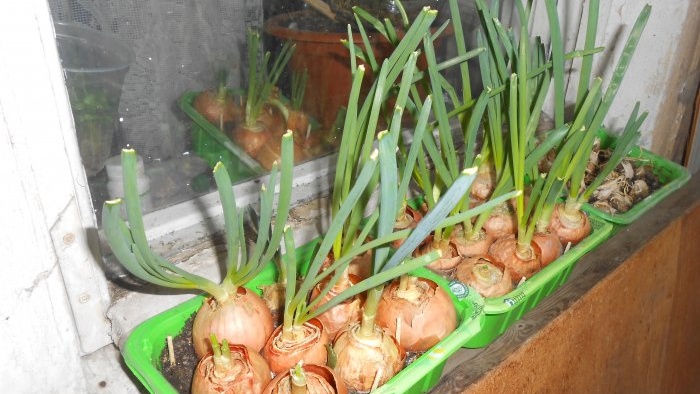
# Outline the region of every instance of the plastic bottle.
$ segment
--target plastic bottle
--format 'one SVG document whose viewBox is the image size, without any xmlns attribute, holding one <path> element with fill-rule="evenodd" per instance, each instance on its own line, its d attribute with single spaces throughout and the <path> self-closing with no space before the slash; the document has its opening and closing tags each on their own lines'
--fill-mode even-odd
<svg viewBox="0 0 700 394">
<path fill-rule="evenodd" d="M 123 198 L 124 194 L 123 176 L 120 156 L 114 156 L 107 160 L 106 164 L 107 176 L 108 176 L 107 189 L 110 199 Z M 137 156 L 137 188 L 140 198 L 142 212 L 150 212 L 153 208 L 153 203 L 150 191 L 150 181 L 144 170 L 143 157 Z"/>
</svg>

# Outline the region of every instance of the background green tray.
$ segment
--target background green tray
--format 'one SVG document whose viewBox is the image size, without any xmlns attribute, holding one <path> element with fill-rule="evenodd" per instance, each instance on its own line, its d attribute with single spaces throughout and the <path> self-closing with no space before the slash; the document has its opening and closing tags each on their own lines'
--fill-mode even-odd
<svg viewBox="0 0 700 394">
<path fill-rule="evenodd" d="M 268 173 L 261 165 L 235 144 L 223 132 L 213 125 L 194 109 L 192 104 L 198 92 L 185 92 L 178 100 L 178 104 L 182 111 L 193 120 L 192 133 L 193 151 L 207 161 L 212 168 L 218 161 L 222 161 L 226 167 L 233 182 Z"/>
<path fill-rule="evenodd" d="M 459 288 L 459 298 L 453 294 L 447 281 L 426 269 L 418 269 L 413 274 L 431 279 L 447 290 L 452 297 L 460 321 L 457 329 L 436 345 L 422 355 L 388 382 L 373 392 L 377 394 L 400 393 L 423 393 L 431 389 L 439 380 L 446 360 L 470 338 L 478 333 L 482 326 L 484 318 L 480 304 L 484 303 L 475 291 L 465 287 Z M 161 394 L 172 394 L 178 393 L 161 373 L 159 357 L 165 347 L 167 336 L 175 336 L 181 332 L 185 323 L 203 302 L 204 296 L 198 296 L 190 300 L 147 320 L 135 328 L 126 341 L 121 353 L 127 365 L 138 379 L 149 392 Z M 247 287 L 259 292 L 257 286 L 274 283 L 276 279 L 276 268 L 271 262 Z M 309 261 L 317 241 L 315 241 L 297 249 L 298 261 Z"/>
<path fill-rule="evenodd" d="M 653 169 L 654 174 L 658 177 L 663 186 L 649 195 L 649 196 L 635 204 L 629 211 L 622 213 L 611 214 L 596 208 L 589 204 L 584 204 L 582 209 L 590 215 L 621 226 L 629 224 L 637 219 L 656 205 L 674 191 L 677 190 L 687 183 L 690 178 L 690 174 L 686 168 L 661 156 L 655 154 L 639 147 L 635 147 L 628 156 L 649 161 Z M 599 135 L 601 142 L 601 148 L 615 147 L 616 138 L 602 131 Z"/>
<path fill-rule="evenodd" d="M 483 347 L 491 343 L 496 339 L 527 312 L 534 308 L 544 298 L 553 292 L 567 280 L 576 263 L 585 254 L 606 240 L 612 233 L 613 225 L 602 220 L 590 217 L 592 228 L 591 234 L 577 245 L 509 293 L 501 297 L 484 299 L 483 309 L 484 313 L 484 323 L 482 329 L 475 335 L 465 341 L 464 347 L 471 348 Z"/>
</svg>

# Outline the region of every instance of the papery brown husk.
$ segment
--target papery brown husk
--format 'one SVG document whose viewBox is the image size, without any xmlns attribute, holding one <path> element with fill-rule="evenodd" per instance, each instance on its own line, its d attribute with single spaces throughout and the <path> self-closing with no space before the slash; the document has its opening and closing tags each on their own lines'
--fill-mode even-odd
<svg viewBox="0 0 700 394">
<path fill-rule="evenodd" d="M 488 199 L 492 192 L 494 187 L 496 174 L 495 170 L 492 164 L 486 163 L 479 167 L 477 175 L 470 189 L 470 196 L 479 200 L 484 200 Z"/>
<path fill-rule="evenodd" d="M 553 211 L 549 226 L 550 232 L 555 233 L 559 238 L 565 247 L 569 242 L 573 245 L 577 244 L 587 237 L 591 233 L 592 229 L 590 221 L 587 215 L 580 210 L 576 211 L 573 218 L 567 218 L 563 212 L 564 208 L 564 204 L 559 204 Z"/>
<path fill-rule="evenodd" d="M 517 219 L 514 214 L 506 209 L 496 207 L 484 224 L 483 229 L 486 233 L 494 239 L 500 238 L 515 234 L 517 230 Z"/>
<path fill-rule="evenodd" d="M 256 157 L 258 153 L 264 146 L 270 142 L 271 138 L 271 134 L 261 122 L 259 122 L 253 126 L 249 126 L 245 124 L 241 124 L 233 130 L 232 136 L 232 140 L 251 157 Z"/>
<path fill-rule="evenodd" d="M 205 300 L 202 306 L 198 311 L 193 323 L 193 346 L 198 357 L 202 357 L 211 350 L 210 335 L 214 333 L 221 342 L 224 338 L 230 343 L 243 344 L 256 351 L 260 351 L 273 329 L 273 322 L 271 313 L 263 299 L 254 292 L 243 287 L 238 287 L 236 294 L 232 295 L 220 305 L 215 299 L 210 297 Z"/>
<path fill-rule="evenodd" d="M 419 210 L 415 209 L 408 205 L 406 205 L 402 216 L 399 220 L 397 220 L 394 226 L 394 231 L 397 231 L 407 229 L 411 229 L 415 228 L 423 217 L 423 214 Z M 391 247 L 397 248 L 401 246 L 406 239 L 401 239 L 391 243 Z"/>
<path fill-rule="evenodd" d="M 283 114 L 281 112 L 276 106 L 269 104 L 264 104 L 261 112 L 258 117 L 257 121 L 263 125 L 265 129 L 272 137 L 280 139 L 287 129 L 286 121 Z"/>
<path fill-rule="evenodd" d="M 370 250 L 352 259 L 348 267 L 348 273 L 357 277 L 361 280 L 365 279 L 372 275 L 372 250 Z"/>
<path fill-rule="evenodd" d="M 543 268 L 551 263 L 563 254 L 563 246 L 559 238 L 556 234 L 549 232 L 544 233 L 540 232 L 535 232 L 532 240 L 539 246 L 541 253 L 541 264 Z"/>
<path fill-rule="evenodd" d="M 308 115 L 304 112 L 290 109 L 286 124 L 287 129 L 290 129 L 300 136 L 302 139 L 306 139 L 307 134 L 310 124 Z"/>
<path fill-rule="evenodd" d="M 195 370 L 192 383 L 191 394 L 256 394 L 261 393 L 271 380 L 271 372 L 264 359 L 256 352 L 243 345 L 228 344 L 233 360 L 233 366 L 224 376 L 216 376 L 213 354 L 210 352 L 201 359 Z"/>
<path fill-rule="evenodd" d="M 418 249 L 415 254 L 417 256 L 423 255 L 429 253 L 434 250 L 440 250 L 442 253 L 442 257 L 427 265 L 426 267 L 442 275 L 449 274 L 456 266 L 462 258 L 459 254 L 455 245 L 448 239 L 435 240 L 431 234 L 426 240 Z"/>
<path fill-rule="evenodd" d="M 484 297 L 498 297 L 506 294 L 513 290 L 514 286 L 510 272 L 504 265 L 504 264 L 487 254 L 483 254 L 466 258 L 457 266 L 453 275 L 455 279 L 472 287 L 480 294 Z M 495 279 L 492 283 L 486 283 L 478 279 L 477 275 L 475 274 L 474 269 L 481 264 L 486 264 L 499 273 L 500 273 L 500 280 L 496 274 Z"/>
<path fill-rule="evenodd" d="M 510 236 L 498 239 L 491 246 L 489 253 L 494 259 L 503 263 L 506 268 L 509 272 L 514 283 L 519 283 L 522 278 L 529 278 L 541 269 L 540 251 L 538 246 L 533 241 L 530 245 L 534 254 L 533 258 L 523 259 L 516 254 L 517 242 L 515 236 L 511 235 Z"/>
<path fill-rule="evenodd" d="M 218 127 L 222 121 L 225 124 L 236 123 L 240 122 L 242 115 L 242 108 L 236 104 L 234 100 L 228 94 L 220 98 L 217 91 L 208 90 L 200 93 L 196 96 L 193 102 L 193 108 L 212 124 Z"/>
<path fill-rule="evenodd" d="M 484 231 L 480 231 L 474 239 L 469 239 L 465 234 L 461 227 L 456 227 L 452 234 L 451 239 L 452 243 L 454 244 L 459 254 L 463 257 L 469 257 L 488 253 L 489 248 L 494 241 L 494 238 L 489 235 Z"/>
<path fill-rule="evenodd" d="M 361 318 L 362 310 L 362 306 L 364 302 L 364 292 L 347 300 L 318 316 L 317 319 L 321 321 L 326 331 L 327 336 L 332 340 L 340 330 L 351 323 L 358 322 Z M 339 294 L 346 289 L 362 280 L 357 276 L 349 273 L 347 278 L 343 277 L 336 284 L 323 298 L 317 305 L 319 307 L 327 302 Z M 310 300 L 314 300 L 322 290 L 327 281 L 323 281 L 313 288 Z"/>
<path fill-rule="evenodd" d="M 335 369 L 336 373 L 350 389 L 358 391 L 367 391 L 371 389 L 378 371 L 382 370 L 382 374 L 378 382 L 378 386 L 384 384 L 401 370 L 406 356 L 405 352 L 392 335 L 379 326 L 374 325 L 375 335 L 369 338 L 363 338 L 360 333 L 360 322 L 347 327 L 339 332 L 334 342 L 333 347 L 337 359 Z"/>
<path fill-rule="evenodd" d="M 301 367 L 305 374 L 307 382 L 307 394 L 347 394 L 348 390 L 344 383 L 331 368 L 324 365 L 310 364 L 305 364 Z M 291 394 L 290 371 L 284 373 L 278 374 L 267 386 L 262 394 Z"/>
<path fill-rule="evenodd" d="M 286 342 L 282 337 L 283 326 L 277 327 L 273 333 L 269 337 L 263 348 L 262 353 L 264 358 L 268 363 L 272 372 L 276 374 L 288 370 L 301 361 L 305 364 L 326 364 L 327 360 L 327 350 L 325 346 L 330 343 L 329 339 L 321 322 L 317 319 L 313 319 L 303 324 L 304 334 L 303 339 Z"/>
<path fill-rule="evenodd" d="M 376 324 L 387 329 L 398 340 L 400 345 L 407 351 L 423 352 L 435 345 L 457 328 L 457 315 L 452 300 L 446 291 L 430 279 L 417 277 L 414 286 L 410 286 L 408 291 L 400 290 L 398 279 L 386 287 L 379 302 L 376 317 Z M 401 319 L 401 332 L 397 335 L 397 319 Z"/>
</svg>

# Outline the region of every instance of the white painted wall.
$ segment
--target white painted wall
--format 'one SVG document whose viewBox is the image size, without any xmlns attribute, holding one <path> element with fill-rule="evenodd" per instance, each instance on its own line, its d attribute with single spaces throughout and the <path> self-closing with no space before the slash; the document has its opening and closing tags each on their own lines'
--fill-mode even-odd
<svg viewBox="0 0 700 394">
<path fill-rule="evenodd" d="M 87 241 L 86 230 L 95 226 L 87 191 L 85 175 L 80 164 L 77 145 L 47 4 L 41 0 L 31 0 L 24 2 L 3 3 L 0 7 L 0 133 L 0 207 L 0 249 L 2 256 L 0 267 L 0 337 L 2 341 L 0 356 L 0 392 L 12 393 L 47 392 L 76 393 L 87 392 L 80 356 L 109 343 L 109 326 L 104 314 L 108 299 L 102 270 L 96 265 Z M 78 325 L 74 317 L 82 320 Z"/>
</svg>

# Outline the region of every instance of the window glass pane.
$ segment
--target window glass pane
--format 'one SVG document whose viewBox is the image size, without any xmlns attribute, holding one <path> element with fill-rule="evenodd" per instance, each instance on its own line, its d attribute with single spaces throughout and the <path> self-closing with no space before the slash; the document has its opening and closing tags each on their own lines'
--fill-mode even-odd
<svg viewBox="0 0 700 394">
<path fill-rule="evenodd" d="M 331 153 L 339 143 L 345 103 L 350 90 L 350 61 L 348 51 L 339 41 L 347 38 L 346 27 L 348 23 L 358 32 L 350 6 L 359 5 L 377 17 L 389 18 L 401 25 L 397 6 L 393 0 L 328 1 L 276 0 L 123 0 L 49 0 L 75 121 L 82 159 L 88 175 L 95 208 L 99 210 L 105 199 L 120 196 L 121 186 L 118 154 L 123 147 L 134 147 L 141 157 L 143 168 L 139 178 L 144 208 L 150 210 L 174 204 L 213 190 L 211 166 L 220 160 L 225 163 L 234 181 L 241 182 L 265 173 L 278 155 L 280 136 L 288 128 L 295 129 L 296 162 L 307 161 Z M 251 43 L 260 48 L 253 70 L 264 76 L 274 67 L 275 59 L 284 57 L 285 42 L 294 43 L 294 50 L 277 79 L 261 100 L 250 99 Z M 403 0 L 410 17 L 427 4 L 441 12 L 438 24 L 448 18 L 447 2 L 442 0 Z M 460 1 L 469 46 L 473 48 L 474 9 L 471 1 Z M 390 53 L 392 47 L 367 25 L 376 57 L 380 59 Z M 437 50 L 442 58 L 454 52 L 454 41 L 448 34 Z M 260 40 L 250 39 L 249 30 L 260 34 Z M 272 54 L 266 64 L 263 50 Z M 263 84 L 255 91 L 266 92 Z"/>
</svg>

